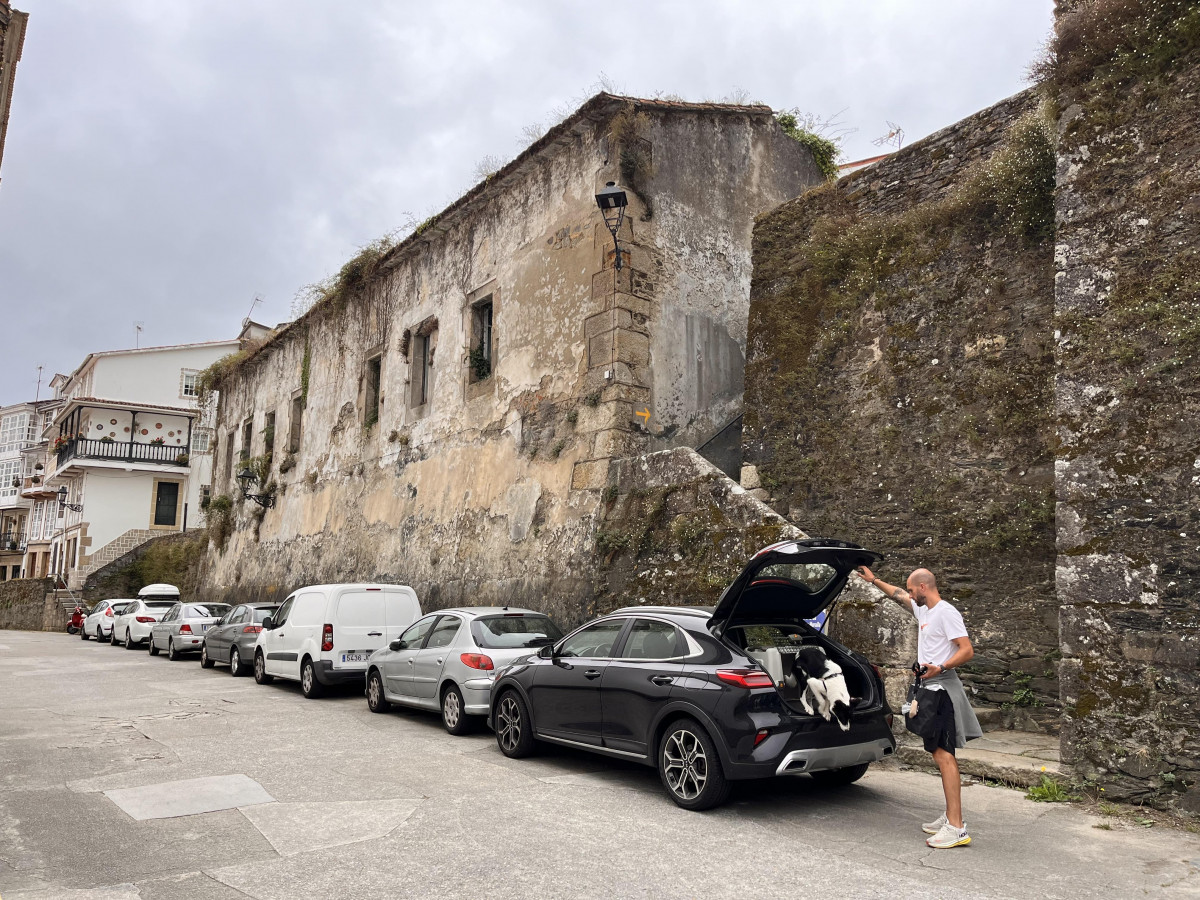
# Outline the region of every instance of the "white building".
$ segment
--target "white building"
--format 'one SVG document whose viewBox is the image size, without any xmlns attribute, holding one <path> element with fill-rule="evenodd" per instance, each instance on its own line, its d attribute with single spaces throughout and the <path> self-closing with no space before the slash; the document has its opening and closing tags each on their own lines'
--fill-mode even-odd
<svg viewBox="0 0 1200 900">
<path fill-rule="evenodd" d="M 27 455 L 29 450 L 37 447 L 43 428 L 53 418 L 54 400 L 20 403 L 0 408 L 0 581 L 22 577 L 24 573 L 24 555 L 29 534 L 28 530 L 33 502 L 23 491 L 25 481 L 33 475 L 36 460 Z"/>
<path fill-rule="evenodd" d="M 211 424 L 197 406 L 199 373 L 221 357 L 239 350 L 238 340 L 224 341 L 93 353 L 57 389 L 62 405 L 47 433 L 46 477 L 39 486 L 38 503 L 30 514 L 44 536 L 47 520 L 54 522 L 49 541 L 49 572 L 64 577 L 71 588 L 81 587 L 87 575 L 156 535 L 203 526 L 201 503 L 211 484 Z"/>
</svg>

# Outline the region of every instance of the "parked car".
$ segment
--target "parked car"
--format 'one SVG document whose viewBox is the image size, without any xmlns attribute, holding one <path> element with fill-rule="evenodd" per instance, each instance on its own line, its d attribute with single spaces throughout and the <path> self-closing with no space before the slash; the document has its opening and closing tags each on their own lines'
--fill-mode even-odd
<svg viewBox="0 0 1200 900">
<path fill-rule="evenodd" d="M 207 630 L 218 623 L 222 617 L 230 611 L 229 605 L 221 603 L 209 604 L 176 602 L 167 612 L 159 622 L 151 627 L 147 648 L 150 655 L 157 655 L 162 650 L 166 650 L 169 659 L 176 660 L 184 653 L 200 651 Z"/>
<path fill-rule="evenodd" d="M 85 618 L 81 636 L 85 640 L 93 636 L 98 642 L 110 639 L 115 618 L 121 614 L 126 606 L 134 601 L 127 599 L 100 600 L 91 610 Z"/>
<path fill-rule="evenodd" d="M 138 599 L 128 604 L 122 612 L 115 618 L 110 642 L 114 645 L 122 644 L 127 649 L 133 649 L 149 639 L 153 625 L 161 620 L 178 601 L 169 599 Z"/>
<path fill-rule="evenodd" d="M 418 620 L 396 640 L 371 655 L 367 669 L 367 703 L 372 712 L 386 712 L 392 703 L 441 711 L 443 725 L 450 734 L 466 734 L 476 721 L 486 717 L 496 669 L 562 637 L 562 632 L 548 616 L 531 610 L 502 607 L 446 609 Z"/>
<path fill-rule="evenodd" d="M 370 654 L 399 636 L 422 613 L 415 592 L 408 586 L 378 584 L 336 584 L 305 587 L 286 598 L 275 615 L 265 617 L 255 643 L 254 671 L 256 681 L 263 685 L 278 677 L 299 681 L 304 695 L 313 698 L 320 696 L 327 686 L 344 683 L 362 684 Z"/>
<path fill-rule="evenodd" d="M 526 757 L 541 739 L 656 766 L 669 796 L 681 807 L 700 811 L 725 801 L 731 781 L 805 772 L 827 784 L 848 784 L 863 776 L 869 764 L 896 752 L 881 672 L 865 659 L 805 623 L 836 600 L 856 565 L 872 565 L 880 556 L 853 544 L 819 539 L 783 542 L 760 550 L 722 595 L 716 607 L 642 607 L 623 609 L 594 621 L 497 673 L 489 718 L 501 752 L 510 757 Z M 842 668 L 851 697 L 850 730 L 805 712 L 799 702 L 804 683 L 786 685 L 797 647 L 817 644 Z"/>
<path fill-rule="evenodd" d="M 278 605 L 269 603 L 251 603 L 234 606 L 215 626 L 210 627 L 205 634 L 201 650 L 201 665 L 207 669 L 218 663 L 229 663 L 230 674 L 235 677 L 250 674 L 257 636 L 261 632 L 264 619 L 278 610 Z"/>
</svg>

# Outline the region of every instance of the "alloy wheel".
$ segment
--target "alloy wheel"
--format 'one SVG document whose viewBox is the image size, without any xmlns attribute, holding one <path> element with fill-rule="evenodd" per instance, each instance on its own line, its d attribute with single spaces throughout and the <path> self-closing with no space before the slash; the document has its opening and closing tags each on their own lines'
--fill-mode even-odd
<svg viewBox="0 0 1200 900">
<path fill-rule="evenodd" d="M 693 800 L 702 792 L 708 779 L 708 760 L 698 737 L 687 728 L 679 728 L 668 737 L 663 748 L 664 776 L 671 791 L 684 800 Z"/>
<path fill-rule="evenodd" d="M 241 674 L 240 654 L 235 646 L 231 651 L 230 662 L 230 671 L 232 676 L 236 677 Z"/>
<path fill-rule="evenodd" d="M 497 735 L 503 749 L 510 752 L 516 749 L 521 739 L 522 732 L 521 711 L 516 699 L 509 693 L 502 699 L 497 716 Z"/>
<path fill-rule="evenodd" d="M 302 668 L 301 677 L 301 686 L 305 694 L 311 693 L 313 680 L 312 669 L 310 665 L 306 665 Z"/>
</svg>

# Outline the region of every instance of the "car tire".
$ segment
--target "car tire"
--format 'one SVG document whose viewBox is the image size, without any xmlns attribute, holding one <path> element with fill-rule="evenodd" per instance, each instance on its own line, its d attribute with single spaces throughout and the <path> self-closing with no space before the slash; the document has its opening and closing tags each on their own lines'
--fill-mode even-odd
<svg viewBox="0 0 1200 900">
<path fill-rule="evenodd" d="M 465 705 L 461 691 L 455 684 L 451 683 L 443 690 L 441 706 L 443 726 L 449 734 L 458 736 L 467 734 L 471 732 L 473 723 L 471 717 L 465 713 Z"/>
<path fill-rule="evenodd" d="M 269 684 L 273 682 L 274 676 L 266 672 L 265 667 L 265 658 L 261 652 L 256 652 L 254 660 L 254 677 L 257 684 L 264 685 Z"/>
<path fill-rule="evenodd" d="M 117 636 L 114 625 L 109 637 L 109 642 L 110 646 L 117 646 L 118 644 Z"/>
<path fill-rule="evenodd" d="M 103 636 L 101 628 L 98 624 L 97 626 L 95 638 L 98 644 L 103 642 Z"/>
<path fill-rule="evenodd" d="M 372 669 L 367 676 L 366 696 L 369 710 L 374 713 L 387 713 L 392 705 L 386 700 L 381 677 L 378 669 Z"/>
<path fill-rule="evenodd" d="M 301 666 L 300 679 L 302 693 L 306 699 L 316 699 L 324 695 L 324 687 L 315 674 L 315 665 L 311 659 L 307 657 L 303 661 Z"/>
<path fill-rule="evenodd" d="M 869 763 L 863 763 L 857 765 L 836 769 L 813 772 L 810 776 L 815 784 L 825 787 L 838 787 L 847 786 L 857 781 L 865 775 L 869 767 Z"/>
<path fill-rule="evenodd" d="M 158 656 L 161 651 L 157 646 L 152 634 L 148 640 L 148 653 L 152 656 Z"/>
<path fill-rule="evenodd" d="M 215 667 L 215 660 L 211 659 L 208 654 L 206 642 L 202 644 L 200 662 L 201 668 L 209 669 Z"/>
<path fill-rule="evenodd" d="M 241 663 L 240 654 L 236 646 L 231 649 L 230 660 L 230 673 L 232 677 L 240 677 L 247 674 L 246 667 Z"/>
<path fill-rule="evenodd" d="M 132 650 L 139 645 L 131 639 L 131 631 L 127 629 L 124 641 L 124 646 L 126 650 Z"/>
<path fill-rule="evenodd" d="M 510 689 L 502 694 L 498 699 L 496 709 L 496 736 L 499 749 L 507 758 L 524 758 L 534 753 L 535 745 L 531 718 L 525 701 L 517 691 Z"/>
<path fill-rule="evenodd" d="M 81 640 L 86 642 L 89 638 L 88 633 L 87 635 L 86 629 L 81 626 L 80 631 L 80 636 Z"/>
<path fill-rule="evenodd" d="M 681 808 L 697 811 L 713 808 L 726 801 L 731 787 L 723 772 L 716 747 L 706 730 L 693 719 L 682 718 L 672 721 L 665 731 L 657 749 L 656 763 L 662 782 L 672 800 Z"/>
<path fill-rule="evenodd" d="M 172 638 L 168 638 L 168 642 L 167 655 L 169 660 L 177 662 L 181 655 L 176 651 Z"/>
</svg>

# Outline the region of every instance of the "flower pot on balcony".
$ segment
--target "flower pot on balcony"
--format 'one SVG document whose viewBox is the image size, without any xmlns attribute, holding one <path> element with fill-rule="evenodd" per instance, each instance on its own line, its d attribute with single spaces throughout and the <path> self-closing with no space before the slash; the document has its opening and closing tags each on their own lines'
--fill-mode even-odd
<svg viewBox="0 0 1200 900">
<path fill-rule="evenodd" d="M 104 443 L 108 444 L 111 443 L 115 443 L 115 439 L 110 436 L 105 435 L 98 439 L 100 443 Z"/>
<path fill-rule="evenodd" d="M 182 465 L 187 465 L 190 458 L 188 453 L 179 453 L 175 460 L 177 464 Z"/>
<path fill-rule="evenodd" d="M 161 437 L 157 437 L 152 439 L 149 443 L 152 445 L 156 445 L 160 446 L 165 444 L 165 439 Z"/>
<path fill-rule="evenodd" d="M 36 471 L 43 471 L 44 467 L 45 466 L 41 463 L 36 463 L 34 467 L 35 472 Z"/>
<path fill-rule="evenodd" d="M 36 475 L 31 478 L 31 485 L 40 485 L 42 481 L 42 477 Z"/>
</svg>

